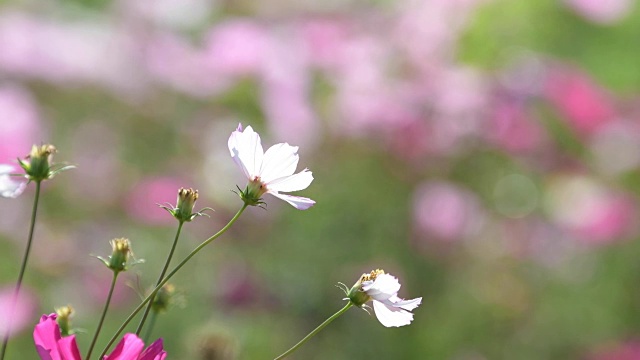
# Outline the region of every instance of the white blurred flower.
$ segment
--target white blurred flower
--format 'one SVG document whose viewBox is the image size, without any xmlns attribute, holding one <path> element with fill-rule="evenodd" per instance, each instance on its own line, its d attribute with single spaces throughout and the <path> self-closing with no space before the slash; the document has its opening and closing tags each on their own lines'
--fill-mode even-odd
<svg viewBox="0 0 640 360">
<path fill-rule="evenodd" d="M 364 274 L 351 290 L 348 295 L 350 300 L 357 306 L 361 306 L 367 301 L 372 300 L 373 304 L 373 308 L 378 319 L 385 327 L 398 327 L 410 324 L 413 320 L 413 314 L 409 312 L 421 305 L 422 297 L 409 300 L 405 300 L 398 297 L 397 294 L 401 286 L 397 278 L 390 274 L 386 274 L 383 270 L 375 270 L 368 274 Z"/>
<path fill-rule="evenodd" d="M 7 198 L 15 198 L 21 194 L 24 190 L 27 184 L 24 182 L 12 180 L 10 175 L 15 169 L 10 165 L 0 164 L 0 196 Z"/>
<path fill-rule="evenodd" d="M 308 198 L 284 194 L 280 192 L 289 192 L 302 190 L 307 188 L 313 180 L 312 172 L 305 168 L 301 172 L 294 174 L 299 159 L 297 146 L 292 146 L 287 143 L 280 143 L 274 145 L 264 152 L 261 143 L 260 137 L 249 125 L 244 131 L 239 123 L 237 130 L 232 133 L 228 141 L 228 145 L 232 158 L 244 173 L 249 182 L 247 186 L 240 195 L 245 202 L 250 205 L 257 205 L 262 204 L 261 195 L 268 193 L 287 202 L 299 210 L 305 210 L 314 205 L 315 201 Z"/>
</svg>

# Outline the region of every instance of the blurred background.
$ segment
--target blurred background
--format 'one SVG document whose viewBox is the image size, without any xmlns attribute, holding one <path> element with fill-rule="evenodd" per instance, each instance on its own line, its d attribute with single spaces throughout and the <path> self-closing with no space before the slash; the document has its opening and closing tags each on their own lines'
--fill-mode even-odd
<svg viewBox="0 0 640 360">
<path fill-rule="evenodd" d="M 174 236 L 177 222 L 155 204 L 174 202 L 179 187 L 193 187 L 201 192 L 196 208 L 211 206 L 216 212 L 186 225 L 175 261 L 225 224 L 242 204 L 232 190 L 246 183 L 228 154 L 227 139 L 239 122 L 259 130 L 265 147 L 284 141 L 300 146 L 300 167 L 312 169 L 316 181 L 300 194 L 318 201 L 312 209 L 299 212 L 280 200 L 267 197 L 268 209 L 250 208 L 230 231 L 199 254 L 173 281 L 178 293 L 174 307 L 158 318 L 152 337 L 163 337 L 170 359 L 270 359 L 283 352 L 344 304 L 336 282 L 353 284 L 361 274 L 380 267 L 400 278 L 400 297 L 424 297 L 411 326 L 388 329 L 363 311 L 350 310 L 291 357 L 295 359 L 566 359 L 617 360 L 640 359 L 640 230 L 638 218 L 640 179 L 640 6 L 634 0 L 358 0 L 296 1 L 120 0 L 24 1 L 0 0 L 0 163 L 14 163 L 36 143 L 52 143 L 60 150 L 54 159 L 78 165 L 45 184 L 23 300 L 15 314 L 21 314 L 7 359 L 36 359 L 31 332 L 40 315 L 68 303 L 76 309 L 73 325 L 89 332 L 77 335 L 81 350 L 86 352 L 108 289 L 111 272 L 90 255 L 109 255 L 111 238 L 129 237 L 136 255 L 147 260 L 122 277 L 98 345 L 99 350 L 157 277 Z M 0 199 L 0 308 L 6 309 L 26 242 L 34 189 L 32 184 L 19 199 Z"/>
</svg>

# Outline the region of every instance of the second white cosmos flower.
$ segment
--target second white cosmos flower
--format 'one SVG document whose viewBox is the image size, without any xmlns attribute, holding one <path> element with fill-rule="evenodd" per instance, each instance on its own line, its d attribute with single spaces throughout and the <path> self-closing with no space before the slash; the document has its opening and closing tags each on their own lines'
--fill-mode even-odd
<svg viewBox="0 0 640 360">
<path fill-rule="evenodd" d="M 315 201 L 308 198 L 285 194 L 281 192 L 291 192 L 306 189 L 313 180 L 312 172 L 305 168 L 301 172 L 294 174 L 299 160 L 298 147 L 283 143 L 273 145 L 265 153 L 262 147 L 260 137 L 249 125 L 244 131 L 240 123 L 237 129 L 231 135 L 228 141 L 229 150 L 233 159 L 244 173 L 249 182 L 245 190 L 241 190 L 240 196 L 248 205 L 258 205 L 262 203 L 261 198 L 263 194 L 268 193 L 287 202 L 299 210 L 305 210 L 314 205 Z"/>
<path fill-rule="evenodd" d="M 352 303 L 361 308 L 368 301 L 372 301 L 375 314 L 381 324 L 387 327 L 398 327 L 410 324 L 413 320 L 413 314 L 410 312 L 421 304 L 422 297 L 409 300 L 405 300 L 398 297 L 397 294 L 401 286 L 397 278 L 378 269 L 368 274 L 363 274 L 356 284 L 348 293 L 348 297 Z"/>
</svg>

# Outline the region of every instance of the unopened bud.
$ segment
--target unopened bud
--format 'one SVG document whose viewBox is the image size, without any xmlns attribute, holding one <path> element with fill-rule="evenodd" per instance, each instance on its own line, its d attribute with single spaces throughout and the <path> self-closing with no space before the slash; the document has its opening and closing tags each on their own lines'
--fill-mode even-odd
<svg viewBox="0 0 640 360">
<path fill-rule="evenodd" d="M 69 305 L 63 306 L 55 309 L 56 314 L 57 316 L 56 320 L 59 326 L 62 336 L 66 336 L 71 334 L 71 319 L 74 313 L 74 309 Z"/>
<path fill-rule="evenodd" d="M 139 263 L 145 262 L 142 259 L 136 260 L 132 253 L 130 241 L 125 238 L 118 238 L 110 241 L 112 248 L 112 254 L 106 259 L 98 257 L 108 268 L 117 273 L 128 270 L 129 267 Z"/>
</svg>

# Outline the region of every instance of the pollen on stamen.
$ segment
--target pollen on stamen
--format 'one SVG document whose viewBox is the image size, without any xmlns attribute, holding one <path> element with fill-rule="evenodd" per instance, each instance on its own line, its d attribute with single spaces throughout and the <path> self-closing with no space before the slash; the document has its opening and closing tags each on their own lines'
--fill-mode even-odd
<svg viewBox="0 0 640 360">
<path fill-rule="evenodd" d="M 381 269 L 371 270 L 370 274 L 363 274 L 361 278 L 361 281 L 372 281 L 376 279 L 378 275 L 381 275 L 385 273 L 384 270 Z"/>
</svg>

